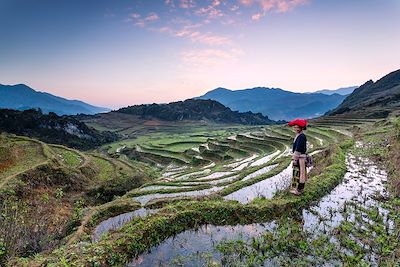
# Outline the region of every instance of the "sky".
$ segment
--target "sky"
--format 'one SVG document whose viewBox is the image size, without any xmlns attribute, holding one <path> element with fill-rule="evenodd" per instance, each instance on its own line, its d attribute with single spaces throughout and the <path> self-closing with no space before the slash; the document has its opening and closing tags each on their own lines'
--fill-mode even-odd
<svg viewBox="0 0 400 267">
<path fill-rule="evenodd" d="M 16 84 L 23 83 L 35 89 L 71 99 L 79 99 L 96 105 L 114 108 L 143 103 L 165 103 L 199 96 L 219 86 L 234 90 L 261 86 L 279 88 L 295 92 L 304 92 L 360 85 L 371 79 L 376 80 L 392 71 L 400 69 L 400 0 L 156 0 L 0 0 L 0 84 Z"/>
</svg>

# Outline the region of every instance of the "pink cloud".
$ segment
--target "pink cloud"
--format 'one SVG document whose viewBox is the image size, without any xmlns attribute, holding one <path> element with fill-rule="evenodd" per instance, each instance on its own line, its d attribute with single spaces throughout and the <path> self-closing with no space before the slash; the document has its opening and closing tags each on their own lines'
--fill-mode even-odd
<svg viewBox="0 0 400 267">
<path fill-rule="evenodd" d="M 145 19 L 145 21 L 154 21 L 159 19 L 159 16 L 155 13 L 153 12 L 149 14 L 148 15 Z"/>
<path fill-rule="evenodd" d="M 211 5 L 207 7 L 203 7 L 195 11 L 195 14 L 200 16 L 205 15 L 209 18 L 211 19 L 220 17 L 224 16 L 224 15 L 221 10 L 215 8 L 215 7 Z"/>
<path fill-rule="evenodd" d="M 232 44 L 232 42 L 229 38 L 222 36 L 216 35 L 209 32 L 205 33 L 203 33 L 199 31 L 195 31 L 188 29 L 185 28 L 175 33 L 174 36 L 179 37 L 185 37 L 189 39 L 194 42 L 200 43 L 213 46 L 214 45 L 223 45 Z"/>
<path fill-rule="evenodd" d="M 152 31 L 162 33 L 167 33 L 172 34 L 173 32 L 173 30 L 169 27 L 166 26 L 158 28 L 151 27 L 153 28 L 148 28 Z"/>
<path fill-rule="evenodd" d="M 219 6 L 221 3 L 221 1 L 217 0 L 213 0 L 212 4 L 210 4 L 214 7 Z"/>
<path fill-rule="evenodd" d="M 260 20 L 264 15 L 262 13 L 258 13 L 253 15 L 252 15 L 251 19 L 255 21 Z"/>
</svg>

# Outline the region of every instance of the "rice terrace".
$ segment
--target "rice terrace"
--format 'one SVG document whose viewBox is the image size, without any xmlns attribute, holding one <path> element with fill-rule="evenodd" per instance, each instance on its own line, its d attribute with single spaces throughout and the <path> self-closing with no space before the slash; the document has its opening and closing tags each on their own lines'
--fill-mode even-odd
<svg viewBox="0 0 400 267">
<path fill-rule="evenodd" d="M 22 1 L 0 0 L 0 27 L 0 31 L 10 38 L 0 43 L 0 106 L 0 266 L 77 266 L 124 266 L 128 267 L 179 266 L 400 266 L 400 105 L 399 2 L 392 0 L 382 1 L 372 0 L 362 5 L 356 1 L 280 0 L 213 0 L 47 1 Z M 273 87 L 249 87 L 255 84 L 277 84 L 290 90 Z M 387 35 L 393 39 L 385 44 Z M 237 89 L 222 88 L 221 84 Z"/>
</svg>

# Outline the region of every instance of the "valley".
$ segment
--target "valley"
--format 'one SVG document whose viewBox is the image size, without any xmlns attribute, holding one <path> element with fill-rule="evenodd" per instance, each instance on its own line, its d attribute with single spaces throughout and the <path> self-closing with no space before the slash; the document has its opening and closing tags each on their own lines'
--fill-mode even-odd
<svg viewBox="0 0 400 267">
<path fill-rule="evenodd" d="M 393 189 L 389 185 L 395 184 L 396 178 L 380 170 L 376 170 L 382 177 L 381 191 L 375 194 L 377 175 L 362 170 L 374 165 L 373 161 L 383 162 L 393 151 L 387 148 L 378 149 L 382 140 L 398 146 L 395 136 L 397 122 L 393 119 L 360 119 L 340 117 L 323 117 L 311 121 L 306 133 L 309 141 L 308 152 L 313 155 L 315 164 L 310 172 L 304 195 L 299 197 L 290 195 L 287 191 L 291 184 L 290 149 L 293 136 L 292 130 L 284 125 L 249 126 L 237 125 L 199 125 L 179 123 L 124 127 L 115 125 L 104 130 L 124 131 L 125 138 L 90 151 L 82 152 L 59 145 L 51 145 L 25 137 L 2 134 L 3 151 L 26 151 L 27 160 L 16 152 L 17 162 L 13 160 L 3 167 L 1 183 L 2 210 L 8 214 L 11 220 L 23 220 L 37 208 L 41 217 L 24 224 L 16 224 L 26 232 L 38 228 L 41 235 L 30 241 L 43 245 L 35 248 L 19 247 L 12 251 L 26 251 L 18 254 L 6 254 L 9 264 L 39 266 L 45 264 L 78 266 L 82 265 L 155 266 L 187 265 L 238 266 L 266 262 L 284 265 L 287 259 L 273 253 L 289 253 L 290 247 L 276 247 L 282 240 L 282 231 L 290 230 L 296 233 L 285 237 L 293 240 L 293 245 L 305 242 L 305 247 L 290 253 L 299 264 L 316 263 L 324 259 L 340 263 L 359 262 L 377 256 L 364 249 L 343 253 L 351 241 L 341 236 L 317 250 L 318 254 L 304 260 L 303 255 L 311 252 L 312 247 L 346 226 L 347 220 L 337 219 L 350 215 L 362 227 L 357 214 L 367 216 L 378 203 L 384 207 L 375 216 L 386 216 L 383 221 L 374 217 L 377 227 L 384 227 L 388 222 L 393 231 L 385 232 L 385 238 L 393 239 L 398 231 L 398 206 Z M 357 186 L 341 189 L 355 177 L 366 176 L 358 186 L 372 191 L 356 201 L 350 192 L 357 192 Z M 20 238 L 11 230 L 4 243 L 5 250 Z M 14 214 L 9 209 L 13 202 L 23 206 L 26 213 Z M 345 199 L 334 197 L 335 190 L 350 190 Z M 106 126 L 91 121 L 91 126 L 102 129 Z M 38 179 L 38 173 L 46 175 L 47 179 Z M 48 243 L 55 235 L 59 241 Z M 202 240 L 199 247 L 195 245 L 198 238 Z M 398 246 L 393 246 L 391 252 L 396 253 Z M 333 253 L 325 257 L 326 249 Z M 23 258 L 24 253 L 35 258 Z M 323 205 L 323 209 L 318 212 L 318 205 Z M 3 219 L 2 225 L 11 223 Z"/>
</svg>

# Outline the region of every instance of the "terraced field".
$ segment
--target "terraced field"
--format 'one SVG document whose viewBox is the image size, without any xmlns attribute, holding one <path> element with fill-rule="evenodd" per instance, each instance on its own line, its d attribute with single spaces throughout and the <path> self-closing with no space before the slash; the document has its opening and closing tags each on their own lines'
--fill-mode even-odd
<svg viewBox="0 0 400 267">
<path fill-rule="evenodd" d="M 111 181 L 125 175 L 136 166 L 136 171 L 150 163 L 157 168 L 154 178 L 116 198 L 104 198 L 104 202 L 87 208 L 80 220 L 79 226 L 67 239 L 66 245 L 51 253 L 28 260 L 30 265 L 53 264 L 57 266 L 69 265 L 128 266 L 285 266 L 293 260 L 298 266 L 319 265 L 324 262 L 333 265 L 353 265 L 368 262 L 378 266 L 381 262 L 398 263 L 399 257 L 386 258 L 387 253 L 399 253 L 398 241 L 393 241 L 399 232 L 398 202 L 383 203 L 381 199 L 389 199 L 387 173 L 370 159 L 371 155 L 387 156 L 384 149 L 376 150 L 382 140 L 393 133 L 394 126 L 391 120 L 383 121 L 322 118 L 311 121 L 306 133 L 308 140 L 308 152 L 313 155 L 315 166 L 309 169 L 309 176 L 304 194 L 300 196 L 290 195 L 287 190 L 291 183 L 291 144 L 294 133 L 287 126 L 273 126 L 232 129 L 219 135 L 192 132 L 179 139 L 175 136 L 158 133 L 158 139 L 152 135 L 136 140 L 132 146 L 118 142 L 119 149 L 108 150 L 113 159 L 98 155 L 87 155 L 81 164 L 87 160 L 103 167 L 96 179 Z M 356 231 L 367 231 L 372 241 L 380 244 L 380 250 L 370 250 Z M 384 246 L 378 236 L 394 242 L 395 246 Z M 375 226 L 366 230 L 365 220 L 373 221 Z M 352 233 L 350 239 L 339 232 Z M 354 224 L 354 229 L 348 229 L 348 221 Z M 377 142 L 371 151 L 367 149 L 373 142 Z M 16 260 L 14 264 L 23 266 L 23 261 Z M 378 231 L 383 224 L 385 234 Z M 72 160 L 70 164 L 79 164 Z"/>
<path fill-rule="evenodd" d="M 64 146 L 47 144 L 34 139 L 6 134 L 0 134 L 0 265 L 4 266 L 8 260 L 23 254 L 27 255 L 55 248 L 63 242 L 62 238 L 72 233 L 73 238 L 73 232 L 79 231 L 80 220 L 84 217 L 84 210 L 89 213 L 99 203 L 107 202 L 141 185 L 155 176 L 155 172 L 150 167 L 138 162 L 132 162 L 122 159 L 115 159 L 95 153 L 84 153 Z"/>
</svg>

